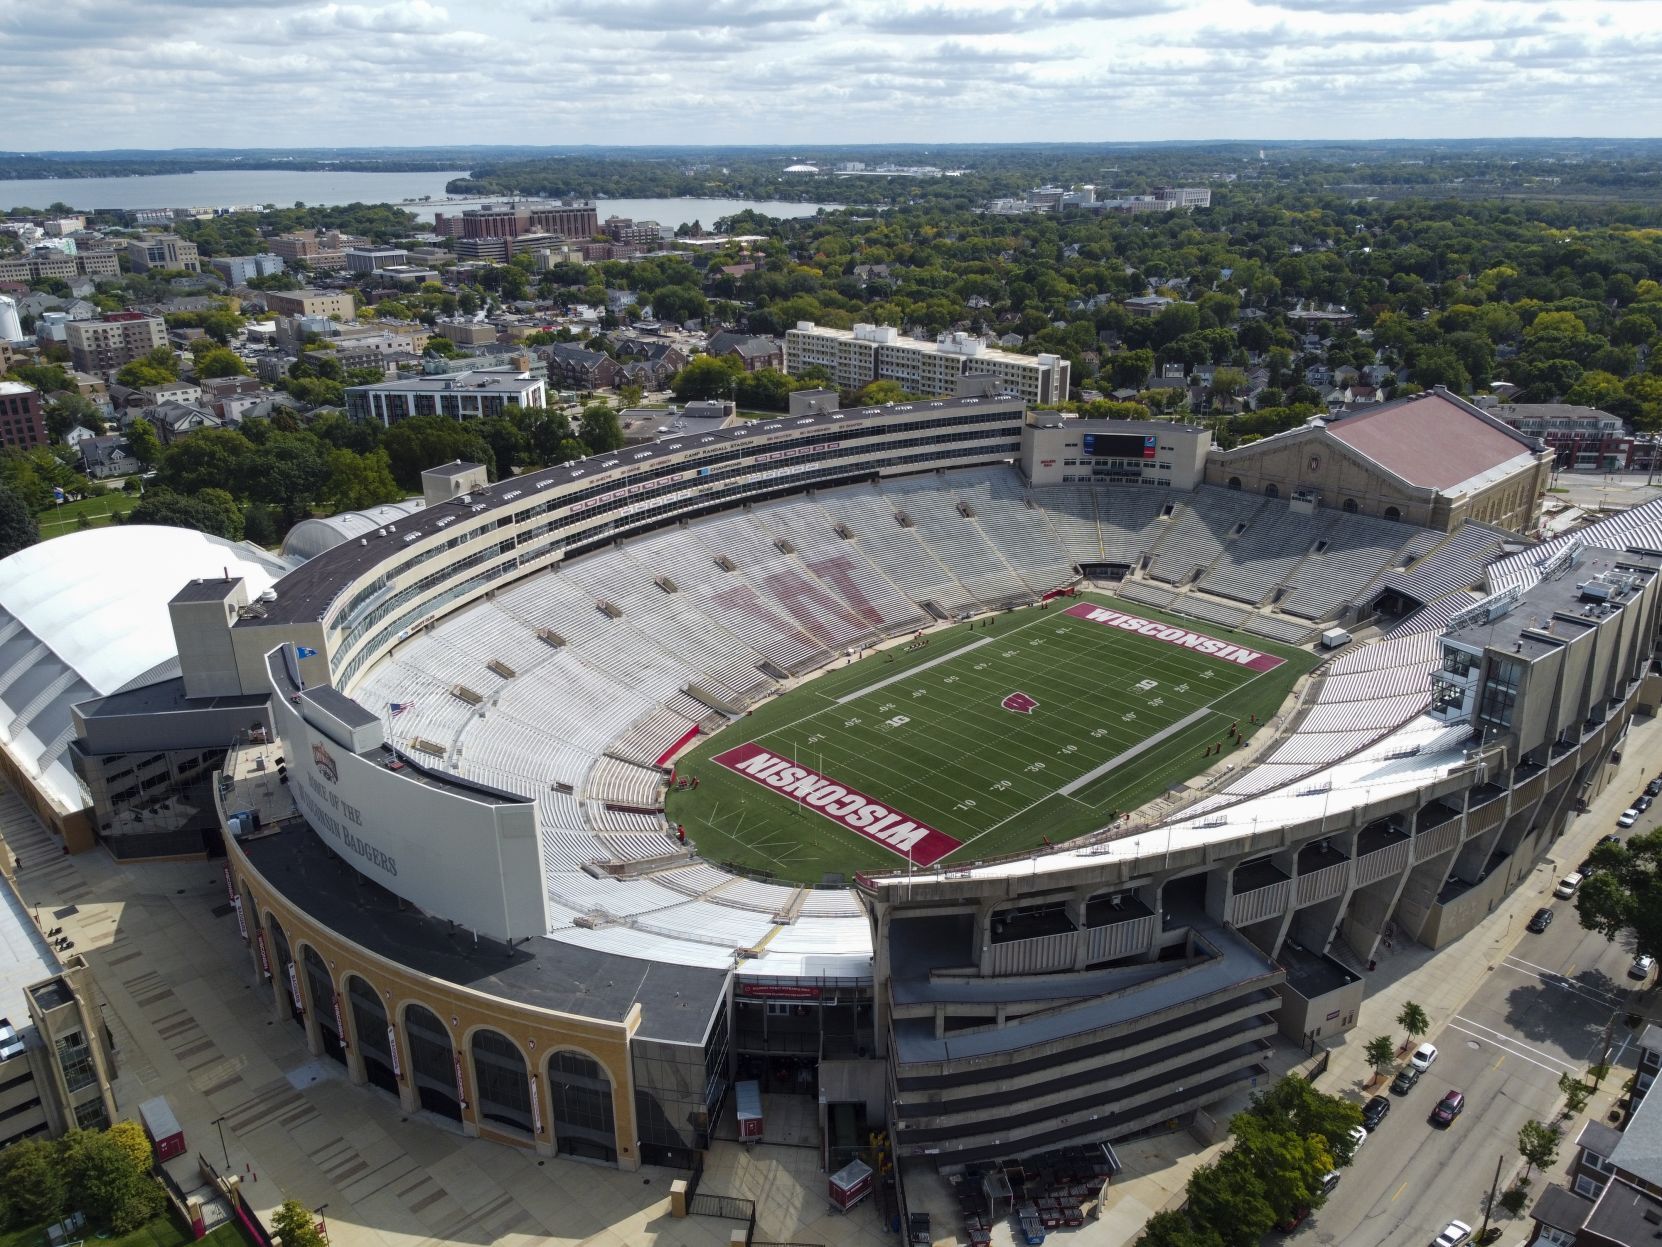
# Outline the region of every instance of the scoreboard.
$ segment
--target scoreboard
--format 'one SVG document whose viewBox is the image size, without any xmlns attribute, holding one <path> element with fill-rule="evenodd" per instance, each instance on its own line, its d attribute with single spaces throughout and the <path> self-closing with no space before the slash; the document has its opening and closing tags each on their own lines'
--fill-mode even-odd
<svg viewBox="0 0 1662 1247">
<path fill-rule="evenodd" d="M 1157 457 L 1158 435 L 1145 435 L 1095 434 L 1085 433 L 1082 439 L 1082 449 L 1085 456 L 1125 459 L 1153 459 Z"/>
</svg>

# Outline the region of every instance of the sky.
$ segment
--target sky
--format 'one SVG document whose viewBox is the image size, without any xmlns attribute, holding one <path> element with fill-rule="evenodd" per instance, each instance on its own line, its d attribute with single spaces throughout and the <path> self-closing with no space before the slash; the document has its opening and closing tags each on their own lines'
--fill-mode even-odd
<svg viewBox="0 0 1662 1247">
<path fill-rule="evenodd" d="M 1654 137 L 1662 131 L 1662 0 L 712 0 L 368 0 L 0 0 L 0 142 L 16 150 L 454 143 L 783 144 L 1560 136 Z"/>
</svg>

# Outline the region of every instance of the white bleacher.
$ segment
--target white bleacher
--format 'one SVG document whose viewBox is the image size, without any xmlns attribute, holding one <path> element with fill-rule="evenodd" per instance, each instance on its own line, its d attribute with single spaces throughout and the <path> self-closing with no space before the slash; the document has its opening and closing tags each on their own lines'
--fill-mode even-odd
<svg viewBox="0 0 1662 1247">
<path fill-rule="evenodd" d="M 1090 487 L 1073 484 L 1034 487 L 1030 495 L 1045 509 L 1053 528 L 1065 547 L 1065 554 L 1076 564 L 1101 562 L 1103 558 L 1103 544 L 1096 517 L 1096 508 Z"/>
<path fill-rule="evenodd" d="M 1033 595 L 983 533 L 976 520 L 961 513 L 952 487 L 940 475 L 930 475 L 882 481 L 881 490 L 898 511 L 904 511 L 914 523 L 915 530 L 944 566 L 950 570 L 980 604 L 1000 605 L 1012 599 L 1030 599 Z"/>
<path fill-rule="evenodd" d="M 1381 573 L 1392 564 L 1393 558 L 1407 541 L 1423 534 L 1423 530 L 1369 517 L 1339 513 L 1320 539 L 1326 543 L 1319 553 L 1313 552 L 1289 580 L 1289 589 L 1276 604 L 1279 611 L 1316 621 L 1329 619 L 1345 605 L 1356 600 Z"/>
<path fill-rule="evenodd" d="M 732 885 L 736 877 L 703 861 L 695 861 L 687 865 L 654 873 L 653 878 L 664 886 L 694 897 Z"/>
<path fill-rule="evenodd" d="M 1111 585 L 1112 590 L 1116 595 L 1129 601 L 1162 608 L 1170 606 L 1176 601 L 1179 595 L 1168 589 L 1141 581 L 1127 580 Z"/>
<path fill-rule="evenodd" d="M 1508 544 L 1519 543 L 1517 537 L 1475 522 L 1468 522 L 1445 543 L 1404 571 L 1394 571 L 1385 577 L 1384 586 L 1423 603 L 1429 603 L 1455 592 L 1471 588 L 1481 582 L 1488 562 L 1500 555 Z"/>
<path fill-rule="evenodd" d="M 683 715 L 659 706 L 649 711 L 631 725 L 608 745 L 607 752 L 643 767 L 657 767 L 659 759 L 673 747 L 695 724 Z"/>
<path fill-rule="evenodd" d="M 631 924 L 638 931 L 672 935 L 685 939 L 732 948 L 751 948 L 765 938 L 774 925 L 769 916 L 753 910 L 734 908 L 708 901 L 684 900 L 674 910 L 663 913 L 640 913 Z"/>
<path fill-rule="evenodd" d="M 914 531 L 899 524 L 892 503 L 870 486 L 854 486 L 821 492 L 818 499 L 835 521 L 844 524 L 853 534 L 854 544 L 878 569 L 904 593 L 916 602 L 933 601 L 950 614 L 972 604 L 973 596 L 948 570 Z"/>
<path fill-rule="evenodd" d="M 1232 629 L 1241 625 L 1246 619 L 1249 612 L 1241 607 L 1226 603 L 1210 600 L 1195 593 L 1185 593 L 1177 596 L 1173 603 L 1173 609 L 1182 614 L 1189 615 L 1197 619 L 1218 624 Z"/>
<path fill-rule="evenodd" d="M 794 545 L 798 561 L 828 592 L 871 628 L 873 634 L 890 633 L 915 627 L 925 619 L 924 613 L 866 558 L 854 544 L 836 535 L 831 518 L 816 501 L 796 499 L 755 505 L 751 517 L 774 536 Z"/>
<path fill-rule="evenodd" d="M 799 911 L 799 918 L 832 917 L 861 917 L 864 911 L 855 894 L 845 889 L 816 888 L 811 890 L 803 901 Z"/>
<path fill-rule="evenodd" d="M 1294 644 L 1303 644 L 1312 638 L 1313 630 L 1307 622 L 1270 615 L 1252 614 L 1242 623 L 1243 630 L 1268 639 Z"/>
<path fill-rule="evenodd" d="M 619 804 L 642 808 L 661 808 L 664 777 L 661 772 L 603 755 L 596 760 L 586 778 L 583 790 L 586 797 L 605 803 Z"/>
<path fill-rule="evenodd" d="M 1162 516 L 1167 506 L 1179 507 L 1185 497 L 1170 490 L 1143 486 L 1109 486 L 1093 488 L 1103 550 L 1103 561 L 1137 566 L 1143 557 L 1175 522 Z"/>
<path fill-rule="evenodd" d="M 794 886 L 771 883 L 735 875 L 731 885 L 708 899 L 714 903 L 737 908 L 751 909 L 771 916 L 787 906 L 798 889 Z"/>
<path fill-rule="evenodd" d="M 1073 565 L 1042 507 L 1029 504 L 1028 492 L 1009 470 L 995 467 L 956 472 L 951 478 L 953 495 L 976 511 L 975 519 L 991 543 L 1036 596 L 1070 583 L 1074 578 Z"/>
<path fill-rule="evenodd" d="M 1250 522 L 1266 500 L 1257 496 L 1200 485 L 1177 514 L 1170 529 L 1159 543 L 1146 572 L 1151 578 L 1174 584 L 1186 584 L 1201 570 L 1208 568 L 1223 554 L 1225 543 L 1238 524 Z"/>
<path fill-rule="evenodd" d="M 1207 592 L 1255 605 L 1262 603 L 1302 560 L 1326 528 L 1330 518 L 1326 513 L 1305 513 L 1292 510 L 1289 503 L 1269 499 L 1240 536 L 1225 541 L 1219 562 L 1196 585 Z"/>
</svg>

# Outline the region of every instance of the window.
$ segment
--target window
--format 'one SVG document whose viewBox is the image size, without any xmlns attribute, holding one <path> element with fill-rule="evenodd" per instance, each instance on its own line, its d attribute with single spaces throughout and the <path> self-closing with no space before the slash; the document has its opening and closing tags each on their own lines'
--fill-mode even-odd
<svg viewBox="0 0 1662 1247">
<path fill-rule="evenodd" d="M 91 1051 L 87 1045 L 83 1034 L 76 1032 L 59 1039 L 56 1044 L 57 1057 L 69 1091 L 73 1093 L 93 1084 L 97 1077 Z"/>
<path fill-rule="evenodd" d="M 74 1113 L 77 1129 L 99 1129 L 108 1125 L 108 1119 L 101 1096 L 76 1106 Z"/>
<path fill-rule="evenodd" d="M 1591 1150 L 1583 1149 L 1580 1160 L 1582 1165 L 1601 1173 L 1611 1174 L 1615 1172 L 1615 1166 L 1611 1161 Z"/>
</svg>

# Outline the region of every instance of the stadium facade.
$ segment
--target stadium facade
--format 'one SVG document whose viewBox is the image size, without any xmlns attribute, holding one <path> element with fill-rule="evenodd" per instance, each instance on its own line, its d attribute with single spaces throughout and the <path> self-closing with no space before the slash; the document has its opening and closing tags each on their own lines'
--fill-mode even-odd
<svg viewBox="0 0 1662 1247">
<path fill-rule="evenodd" d="M 1653 705 L 1662 508 L 1646 507 L 1541 546 L 1482 523 L 1448 532 L 1353 512 L 1307 489 L 1297 498 L 1198 483 L 1207 448 L 1186 431 L 1112 422 L 1078 422 L 1118 475 L 1036 484 L 1023 470 L 1061 430 L 1014 398 L 978 397 L 804 416 L 662 442 L 474 488 L 321 553 L 261 594 L 236 577 L 191 581 L 170 605 L 184 701 L 232 706 L 245 720 L 214 794 L 227 834 L 226 882 L 253 971 L 318 1053 L 344 1062 L 353 1077 L 482 1136 L 615 1164 L 688 1163 L 709 1138 L 732 1080 L 754 1076 L 772 1093 L 817 1095 L 828 1156 L 853 1120 L 891 1131 L 899 1155 L 946 1166 L 1123 1136 L 1232 1096 L 1262 1072 L 1275 1036 L 1310 1044 L 1353 1024 L 1367 961 L 1386 938 L 1445 944 L 1471 928 L 1537 861 L 1593 787 L 1635 708 Z M 860 645 L 1044 596 L 1081 572 L 1116 582 L 1129 621 L 1143 601 L 1221 629 L 1297 642 L 1334 619 L 1378 623 L 1378 640 L 1350 648 L 1305 683 L 1260 757 L 1170 806 L 1039 854 L 858 877 L 851 886 L 800 887 L 725 874 L 676 841 L 661 814 L 667 767 L 682 746 Z M 1510 441 L 1487 471 L 1536 471 Z"/>
</svg>

